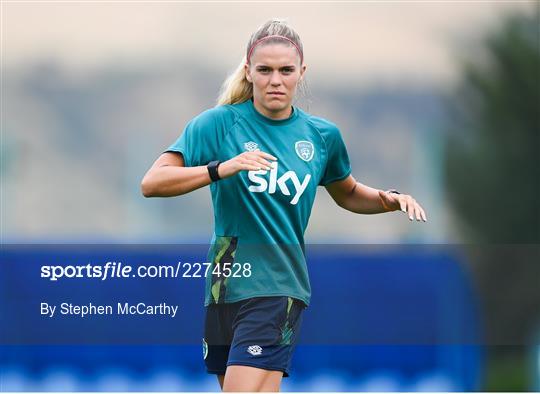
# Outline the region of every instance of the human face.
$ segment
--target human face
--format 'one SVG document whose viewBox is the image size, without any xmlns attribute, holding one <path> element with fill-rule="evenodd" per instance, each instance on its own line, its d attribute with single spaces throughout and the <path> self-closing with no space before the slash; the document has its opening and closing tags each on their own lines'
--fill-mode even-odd
<svg viewBox="0 0 540 394">
<path fill-rule="evenodd" d="M 295 48 L 284 44 L 275 44 L 260 45 L 255 48 L 250 59 L 250 65 L 246 64 L 246 79 L 253 84 L 253 92 L 254 106 L 259 112 L 268 117 L 276 120 L 289 118 L 291 111 L 291 104 L 296 92 L 297 86 L 305 71 L 306 65 L 300 65 L 300 56 Z"/>
</svg>

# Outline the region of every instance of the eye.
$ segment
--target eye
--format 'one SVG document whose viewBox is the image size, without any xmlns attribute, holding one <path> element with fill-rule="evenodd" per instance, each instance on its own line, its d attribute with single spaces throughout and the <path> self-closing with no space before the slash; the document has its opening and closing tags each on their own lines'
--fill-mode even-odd
<svg viewBox="0 0 540 394">
<path fill-rule="evenodd" d="M 294 68 L 289 67 L 287 68 L 282 69 L 282 72 L 285 74 L 289 74 L 293 72 L 294 72 Z"/>
<path fill-rule="evenodd" d="M 262 67 L 257 70 L 261 73 L 267 73 L 271 70 L 268 68 L 264 68 Z"/>
</svg>

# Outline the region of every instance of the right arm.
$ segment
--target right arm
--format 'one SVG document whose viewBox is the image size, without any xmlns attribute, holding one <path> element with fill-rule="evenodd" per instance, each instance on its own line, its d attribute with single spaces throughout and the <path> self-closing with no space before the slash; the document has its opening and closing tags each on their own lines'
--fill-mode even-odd
<svg viewBox="0 0 540 394">
<path fill-rule="evenodd" d="M 165 152 L 157 159 L 145 175 L 141 183 L 141 188 L 142 194 L 146 197 L 169 197 L 185 194 L 210 184 L 211 180 L 206 166 L 185 167 L 182 154 L 174 152 Z M 244 152 L 233 158 L 220 164 L 218 171 L 219 176 L 223 179 L 234 175 L 243 170 L 257 170 L 264 169 L 269 170 L 271 163 L 267 160 L 277 160 L 275 157 L 267 153 L 259 151 L 252 152 Z"/>
<path fill-rule="evenodd" d="M 158 158 L 147 172 L 141 182 L 141 188 L 142 194 L 146 197 L 166 197 L 182 195 L 207 185 L 211 182 L 206 166 L 188 167 L 184 167 L 184 160 L 182 154 L 173 152 L 165 152 Z"/>
</svg>

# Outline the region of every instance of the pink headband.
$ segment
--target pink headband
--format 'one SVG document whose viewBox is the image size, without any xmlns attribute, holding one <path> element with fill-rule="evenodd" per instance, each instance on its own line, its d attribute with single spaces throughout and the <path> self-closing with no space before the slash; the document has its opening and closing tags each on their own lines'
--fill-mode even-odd
<svg viewBox="0 0 540 394">
<path fill-rule="evenodd" d="M 264 41 L 271 38 L 278 38 L 283 39 L 288 41 L 295 47 L 299 54 L 301 59 L 301 64 L 303 61 L 303 56 L 302 52 L 297 44 L 287 37 L 279 35 L 269 35 L 258 40 L 252 44 L 248 53 L 247 58 L 247 63 L 249 64 L 252 53 L 256 46 L 263 41 Z"/>
</svg>

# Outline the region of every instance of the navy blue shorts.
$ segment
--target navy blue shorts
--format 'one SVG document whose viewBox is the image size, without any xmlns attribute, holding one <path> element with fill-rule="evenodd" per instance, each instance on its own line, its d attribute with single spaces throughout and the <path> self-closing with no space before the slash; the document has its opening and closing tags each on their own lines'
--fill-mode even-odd
<svg viewBox="0 0 540 394">
<path fill-rule="evenodd" d="M 256 297 L 232 303 L 212 304 L 206 307 L 205 331 L 203 342 L 203 354 L 208 373 L 224 375 L 228 365 L 244 365 L 269 370 L 282 371 L 288 378 L 293 351 L 297 341 L 302 319 L 302 312 L 306 306 L 303 302 L 297 299 L 285 296 L 272 296 L 270 297 Z"/>
</svg>

